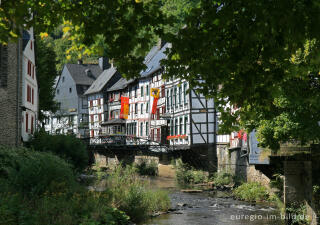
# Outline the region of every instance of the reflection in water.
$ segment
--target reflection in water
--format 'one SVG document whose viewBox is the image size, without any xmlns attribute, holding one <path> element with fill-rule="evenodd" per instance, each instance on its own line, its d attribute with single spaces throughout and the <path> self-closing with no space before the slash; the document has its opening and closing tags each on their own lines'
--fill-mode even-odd
<svg viewBox="0 0 320 225">
<path fill-rule="evenodd" d="M 221 225 L 239 225 L 243 224 L 262 225 L 281 224 L 284 222 L 280 217 L 280 213 L 275 209 L 271 207 L 263 205 L 252 205 L 248 203 L 231 199 L 233 198 L 223 197 L 224 193 L 215 193 L 214 195 L 207 193 L 199 193 L 195 194 L 178 192 L 173 179 L 157 178 L 150 181 L 152 186 L 171 190 L 170 199 L 171 197 L 172 208 L 176 210 L 168 214 L 161 215 L 143 224 L 176 225 Z"/>
</svg>

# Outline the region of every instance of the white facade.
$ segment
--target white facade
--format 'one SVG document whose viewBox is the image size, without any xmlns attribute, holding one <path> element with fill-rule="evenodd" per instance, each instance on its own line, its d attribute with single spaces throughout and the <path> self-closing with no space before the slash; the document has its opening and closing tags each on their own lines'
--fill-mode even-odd
<svg viewBox="0 0 320 225">
<path fill-rule="evenodd" d="M 90 138 L 96 137 L 100 135 L 101 133 L 101 123 L 106 120 L 107 113 L 106 115 L 105 111 L 107 110 L 107 106 L 102 94 L 98 94 L 89 95 L 88 98 L 88 102 L 89 122 Z"/>
<path fill-rule="evenodd" d="M 150 82 L 150 78 L 144 78 L 137 81 L 137 82 L 130 86 L 128 91 L 127 96 L 129 96 L 129 115 L 126 121 L 127 134 L 146 139 L 150 138 L 150 117 L 151 109 Z"/>
<path fill-rule="evenodd" d="M 38 94 L 38 88 L 35 63 L 34 38 L 34 33 L 32 27 L 29 31 L 24 31 L 27 35 L 29 39 L 25 39 L 23 40 L 26 44 L 23 51 L 22 68 L 22 106 L 23 110 L 22 115 L 22 131 L 21 133 L 23 141 L 28 141 L 30 136 L 33 134 L 36 129 L 36 126 L 38 118 L 38 109 L 39 105 Z"/>
</svg>

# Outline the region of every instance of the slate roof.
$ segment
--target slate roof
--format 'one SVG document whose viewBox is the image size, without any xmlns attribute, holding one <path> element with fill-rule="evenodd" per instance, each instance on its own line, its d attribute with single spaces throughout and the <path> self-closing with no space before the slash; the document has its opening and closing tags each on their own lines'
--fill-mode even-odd
<svg viewBox="0 0 320 225">
<path fill-rule="evenodd" d="M 124 78 L 122 78 L 118 81 L 111 87 L 107 90 L 108 92 L 113 91 L 121 90 L 127 87 L 128 85 L 129 84 L 135 80 L 132 79 L 128 80 Z"/>
<path fill-rule="evenodd" d="M 23 29 L 22 36 L 23 50 L 24 51 L 30 39 L 30 33 L 28 31 L 24 30 Z"/>
<path fill-rule="evenodd" d="M 85 93 L 85 95 L 91 94 L 95 93 L 100 92 L 107 83 L 117 71 L 115 67 L 112 67 L 108 69 L 103 71 L 101 75 L 94 81 L 90 87 Z"/>
<path fill-rule="evenodd" d="M 99 76 L 103 71 L 101 69 L 98 64 L 65 64 L 66 67 L 70 73 L 70 74 L 74 80 L 77 85 L 91 85 Z M 84 72 L 88 69 L 90 70 L 93 77 L 91 77 L 87 76 L 86 72 Z"/>
<path fill-rule="evenodd" d="M 166 58 L 167 57 L 164 52 L 166 51 L 166 49 L 171 47 L 171 43 L 167 43 L 159 50 L 157 46 L 155 46 L 153 47 L 145 58 L 144 64 L 145 63 L 147 67 L 147 69 L 141 72 L 140 75 L 142 77 L 146 77 L 150 75 L 161 68 L 160 62 L 161 60 Z"/>
</svg>

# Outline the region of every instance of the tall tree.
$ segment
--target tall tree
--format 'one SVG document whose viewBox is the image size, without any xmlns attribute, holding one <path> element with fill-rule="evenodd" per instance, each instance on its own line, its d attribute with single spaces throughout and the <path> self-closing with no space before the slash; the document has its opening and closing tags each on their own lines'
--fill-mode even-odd
<svg viewBox="0 0 320 225">
<path fill-rule="evenodd" d="M 320 140 L 320 128 L 318 124 L 320 120 L 319 98 L 319 60 L 320 32 L 316 27 L 320 20 L 320 3 L 314 0 L 309 1 L 297 0 L 274 1 L 234 0 L 213 1 L 201 0 L 200 8 L 193 8 L 185 20 L 185 27 L 179 30 L 178 34 L 168 36 L 168 40 L 173 44 L 166 62 L 168 76 L 176 74 L 186 79 L 201 92 L 209 97 L 214 97 L 222 112 L 228 103 L 236 105 L 240 108 L 235 114 L 223 113 L 222 119 L 224 131 L 236 128 L 232 125 L 249 129 L 258 128 L 259 139 L 262 144 L 273 149 L 278 149 L 280 142 L 292 139 L 300 140 L 304 142 Z"/>
<path fill-rule="evenodd" d="M 55 80 L 57 75 L 56 66 L 56 56 L 52 46 L 44 41 L 37 37 L 36 47 L 35 52 L 36 50 L 36 59 L 37 75 L 37 79 L 39 87 L 39 120 L 42 120 L 44 116 L 42 111 L 48 111 L 55 112 L 57 109 L 57 105 L 54 100 L 55 92 L 54 84 L 55 86 Z"/>
</svg>

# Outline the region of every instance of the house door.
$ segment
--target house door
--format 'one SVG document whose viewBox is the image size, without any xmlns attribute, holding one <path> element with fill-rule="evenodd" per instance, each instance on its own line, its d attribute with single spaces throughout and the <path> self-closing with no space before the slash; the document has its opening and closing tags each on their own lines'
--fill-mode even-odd
<svg viewBox="0 0 320 225">
<path fill-rule="evenodd" d="M 168 142 L 167 137 L 169 134 L 169 130 L 168 126 L 161 126 L 161 144 L 169 144 L 169 140 Z"/>
</svg>

